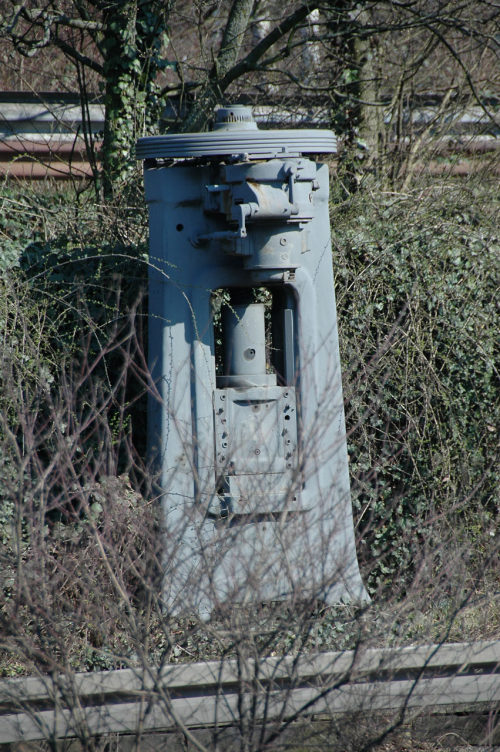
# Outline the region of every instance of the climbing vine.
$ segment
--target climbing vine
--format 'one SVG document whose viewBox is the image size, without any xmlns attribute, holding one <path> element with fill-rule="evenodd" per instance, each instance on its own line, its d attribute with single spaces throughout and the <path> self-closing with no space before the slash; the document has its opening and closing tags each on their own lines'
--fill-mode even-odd
<svg viewBox="0 0 500 752">
<path fill-rule="evenodd" d="M 137 137 L 153 133 L 165 102 L 157 82 L 158 72 L 169 64 L 162 56 L 162 49 L 167 41 L 166 18 L 165 8 L 155 1 L 141 2 L 129 0 L 123 3 L 115 2 L 107 11 L 105 17 L 105 31 L 101 45 L 104 61 L 103 68 L 106 114 L 102 156 L 104 193 L 108 198 L 121 189 L 136 167 L 131 150 Z"/>
</svg>

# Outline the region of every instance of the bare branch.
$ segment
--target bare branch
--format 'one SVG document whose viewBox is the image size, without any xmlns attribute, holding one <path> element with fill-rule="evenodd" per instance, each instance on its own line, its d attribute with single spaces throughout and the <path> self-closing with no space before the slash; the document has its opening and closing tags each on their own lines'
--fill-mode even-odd
<svg viewBox="0 0 500 752">
<path fill-rule="evenodd" d="M 226 26 L 218 55 L 208 76 L 208 80 L 199 98 L 188 115 L 183 124 L 182 130 L 187 132 L 200 130 L 205 124 L 208 116 L 223 93 L 224 87 L 220 84 L 237 58 L 253 7 L 253 0 L 234 0 Z"/>
<path fill-rule="evenodd" d="M 76 62 L 93 70 L 101 75 L 103 74 L 103 66 L 96 61 L 81 53 L 74 47 L 58 37 L 54 42 L 67 56 Z"/>
<path fill-rule="evenodd" d="M 295 29 L 314 9 L 318 7 L 318 3 L 309 3 L 300 7 L 291 15 L 275 27 L 246 57 L 237 64 L 226 74 L 221 83 L 221 87 L 226 88 L 230 85 L 230 83 L 244 74 L 254 69 L 257 63 L 268 50 L 287 33 Z M 283 51 L 281 57 L 286 56 L 286 51 Z"/>
<path fill-rule="evenodd" d="M 485 105 L 476 88 L 469 71 L 461 56 L 441 32 L 432 24 L 425 24 L 426 28 L 439 39 L 439 40 L 446 48 L 457 62 L 463 71 L 471 91 L 478 105 L 483 111 L 493 125 L 498 127 L 499 122 Z"/>
<path fill-rule="evenodd" d="M 84 19 L 72 18 L 63 13 L 56 15 L 49 14 L 46 9 L 36 8 L 37 9 L 22 8 L 19 13 L 28 21 L 35 23 L 45 19 L 51 24 L 57 25 L 61 25 L 73 28 L 89 31 L 105 31 L 105 25 L 101 22 Z"/>
<path fill-rule="evenodd" d="M 272 30 L 241 62 L 235 63 L 253 6 L 249 0 L 236 0 L 232 6 L 231 12 L 221 45 L 221 50 L 208 77 L 208 81 L 194 106 L 183 124 L 182 130 L 187 132 L 199 130 L 205 125 L 208 116 L 225 91 L 232 82 L 246 73 L 254 69 L 260 59 L 268 49 L 286 34 L 291 31 L 317 7 L 314 3 L 303 5 Z"/>
</svg>

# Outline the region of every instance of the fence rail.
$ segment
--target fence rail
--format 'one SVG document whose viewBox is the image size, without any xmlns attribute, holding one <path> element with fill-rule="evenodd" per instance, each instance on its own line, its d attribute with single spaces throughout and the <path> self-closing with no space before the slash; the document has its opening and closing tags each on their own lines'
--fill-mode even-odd
<svg viewBox="0 0 500 752">
<path fill-rule="evenodd" d="M 215 727 L 236 724 L 244 712 L 260 722 L 285 720 L 310 715 L 417 709 L 434 711 L 446 707 L 470 707 L 493 711 L 500 706 L 500 641 L 446 644 L 394 649 L 376 649 L 325 653 L 314 655 L 275 657 L 243 663 L 233 660 L 186 664 L 166 665 L 161 668 L 128 669 L 95 673 L 0 680 L 0 744 L 21 741 L 48 740 L 111 733 L 132 733 L 139 729 L 150 732 L 180 728 Z"/>
<path fill-rule="evenodd" d="M 84 126 L 88 133 L 87 141 L 92 140 L 97 160 L 101 144 L 105 113 L 104 104 L 96 97 L 91 97 L 86 109 L 84 123 L 79 96 L 49 92 L 30 97 L 24 92 L 0 92 L 0 174 L 31 179 L 49 177 L 66 179 L 91 177 L 92 171 L 87 152 L 87 144 L 83 134 Z M 496 151 L 500 145 L 500 124 L 494 125 L 480 105 L 457 105 L 457 112 L 446 121 L 446 135 L 439 139 L 433 138 L 433 151 L 437 157 L 442 153 L 470 155 Z M 326 103 L 312 102 L 304 106 L 296 105 L 288 107 L 282 103 L 262 105 L 254 108 L 255 117 L 262 127 L 330 127 L 330 101 Z M 416 135 L 431 126 L 439 110 L 439 97 L 411 103 L 404 117 Z M 173 98 L 168 101 L 163 116 L 165 122 L 172 122 L 177 118 L 182 107 L 182 100 Z M 498 110 L 498 99 L 486 100 L 486 104 L 493 113 Z"/>
</svg>

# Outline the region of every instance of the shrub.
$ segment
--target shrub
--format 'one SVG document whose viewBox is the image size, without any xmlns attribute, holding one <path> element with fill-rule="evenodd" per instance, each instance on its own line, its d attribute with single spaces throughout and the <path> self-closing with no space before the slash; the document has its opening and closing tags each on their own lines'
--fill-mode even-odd
<svg viewBox="0 0 500 752">
<path fill-rule="evenodd" d="M 412 195 L 359 195 L 333 210 L 334 258 L 347 409 L 353 500 L 362 539 L 360 552 L 369 570 L 371 588 L 399 577 L 429 535 L 442 533 L 444 525 L 457 525 L 456 534 L 478 554 L 484 530 L 492 530 L 498 509 L 495 500 L 500 479 L 497 462 L 499 413 L 498 385 L 498 362 L 495 358 L 497 298 L 500 270 L 499 238 L 493 217 L 478 208 L 488 204 L 487 187 L 448 183 L 445 190 L 437 184 Z M 438 517 L 443 524 L 431 527 Z"/>
</svg>

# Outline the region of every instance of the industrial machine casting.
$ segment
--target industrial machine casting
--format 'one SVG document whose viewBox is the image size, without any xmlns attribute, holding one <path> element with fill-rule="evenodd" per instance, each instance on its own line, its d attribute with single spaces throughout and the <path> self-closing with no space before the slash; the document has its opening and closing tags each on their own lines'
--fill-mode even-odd
<svg viewBox="0 0 500 752">
<path fill-rule="evenodd" d="M 328 130 L 259 130 L 250 109 L 240 105 L 219 108 L 213 132 L 193 134 L 170 134 L 139 139 L 136 156 L 144 160 L 145 189 L 150 219 L 149 356 L 153 387 L 149 405 L 148 428 L 150 451 L 158 469 L 165 524 L 165 598 L 173 610 L 196 609 L 205 615 L 226 601 L 250 602 L 312 597 L 329 604 L 367 598 L 358 569 L 352 518 L 330 237 L 328 167 L 310 157 L 336 152 L 336 137 Z"/>
</svg>

